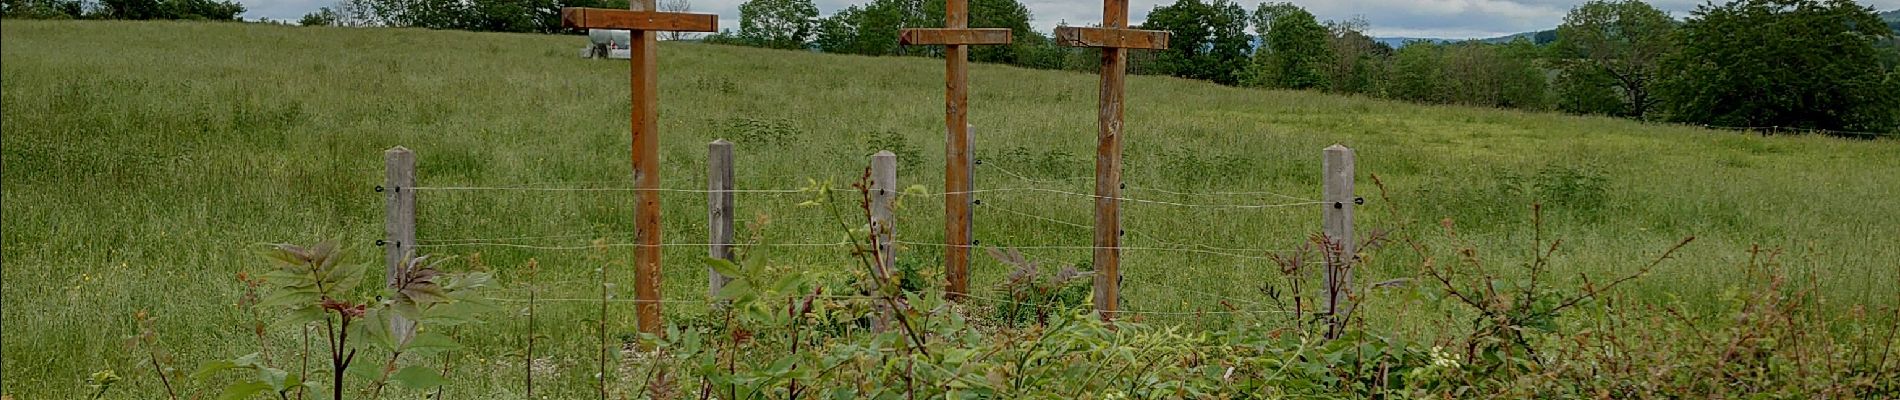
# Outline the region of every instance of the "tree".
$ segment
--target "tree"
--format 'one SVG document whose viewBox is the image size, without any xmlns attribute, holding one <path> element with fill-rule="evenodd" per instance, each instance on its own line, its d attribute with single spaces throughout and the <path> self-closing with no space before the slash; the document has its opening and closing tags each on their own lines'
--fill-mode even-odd
<svg viewBox="0 0 1900 400">
<path fill-rule="evenodd" d="M 1547 104 L 1547 84 L 1542 70 L 1534 64 L 1536 48 L 1527 40 L 1521 38 L 1509 44 L 1501 45 L 1470 41 L 1445 46 L 1443 60 L 1444 100 L 1452 103 L 1503 108 L 1543 109 Z"/>
<path fill-rule="evenodd" d="M 1376 90 L 1377 77 L 1383 74 L 1384 60 L 1392 55 L 1394 49 L 1373 39 L 1363 33 L 1367 24 L 1362 19 L 1343 22 L 1328 22 L 1326 26 L 1330 32 L 1327 43 L 1331 54 L 1331 61 L 1326 67 L 1328 87 L 1331 91 L 1346 93 L 1367 93 Z"/>
<path fill-rule="evenodd" d="M 667 12 L 687 13 L 692 11 L 692 6 L 689 0 L 660 0 L 658 5 L 660 11 Z M 660 34 L 664 39 L 675 41 L 689 39 L 693 37 L 693 33 L 677 31 L 667 31 Z"/>
<path fill-rule="evenodd" d="M 1564 103 L 1574 106 L 1593 104 L 1582 111 L 1643 118 L 1657 101 L 1652 94 L 1661 60 L 1675 49 L 1673 34 L 1675 22 L 1665 13 L 1639 0 L 1595 0 L 1572 9 L 1558 29 L 1555 48 L 1563 74 L 1571 78 L 1567 83 L 1568 94 L 1597 95 L 1601 90 L 1575 86 L 1587 83 L 1604 83 L 1600 78 L 1607 77 L 1621 95 L 1621 104 L 1616 110 L 1603 110 L 1595 99 L 1565 99 Z"/>
<path fill-rule="evenodd" d="M 1282 3 L 1278 5 L 1263 4 L 1256 12 L 1256 21 L 1270 15 L 1270 21 L 1264 26 L 1263 49 L 1255 52 L 1254 71 L 1249 78 L 1252 84 L 1292 89 L 1325 87 L 1325 65 L 1331 62 L 1332 54 L 1327 44 L 1328 36 L 1327 28 L 1319 23 L 1313 15 L 1305 10 Z"/>
<path fill-rule="evenodd" d="M 101 0 L 100 4 L 103 9 L 103 13 L 106 18 L 116 19 L 137 20 L 163 19 L 163 10 L 160 0 Z"/>
<path fill-rule="evenodd" d="M 1892 36 L 1892 32 L 1870 9 L 1846 0 L 1736 0 L 1723 5 L 1699 6 L 1681 29 L 1681 51 L 1665 59 L 1661 91 L 1670 120 L 1714 125 L 1876 131 L 1895 130 L 1900 123 L 1900 87 L 1890 76 L 1891 70 L 1880 65 L 1874 43 Z"/>
<path fill-rule="evenodd" d="M 305 15 L 299 20 L 299 25 L 304 26 L 327 26 L 336 25 L 338 21 L 338 15 L 335 11 L 328 7 L 321 7 L 319 10 Z"/>
<path fill-rule="evenodd" d="M 905 54 L 907 49 L 898 45 L 898 34 L 903 28 L 921 26 L 925 23 L 919 0 L 876 0 L 868 4 L 850 6 L 821 21 L 818 25 L 814 45 L 822 51 L 832 53 L 870 55 L 892 55 Z"/>
<path fill-rule="evenodd" d="M 1443 46 L 1429 40 L 1419 40 L 1408 43 L 1397 50 L 1394 55 L 1389 75 L 1385 82 L 1384 93 L 1390 98 L 1423 103 L 1441 103 L 1449 100 L 1444 91 L 1445 82 Z"/>
<path fill-rule="evenodd" d="M 1031 15 L 1027 8 L 1016 0 L 969 0 L 969 28 L 1007 28 L 1012 30 L 1013 42 L 1008 46 L 968 46 L 970 60 L 980 62 L 1019 64 L 1025 53 L 1034 51 L 1026 47 L 1035 45 L 1034 40 L 1037 35 L 1029 23 Z M 919 10 L 925 19 L 921 22 L 923 26 L 938 27 L 944 26 L 946 8 L 944 0 L 927 0 L 918 2 Z M 933 48 L 934 52 L 941 48 Z"/>
<path fill-rule="evenodd" d="M 805 49 L 816 30 L 818 10 L 812 0 L 748 0 L 740 6 L 741 21 L 738 33 L 739 39 L 750 45 L 761 47 L 783 49 Z"/>
<path fill-rule="evenodd" d="M 1268 37 L 1274 23 L 1279 16 L 1298 11 L 1303 11 L 1299 7 L 1287 2 L 1279 3 L 1260 3 L 1250 17 L 1250 23 L 1255 27 L 1255 36 L 1264 41 Z"/>
<path fill-rule="evenodd" d="M 1173 5 L 1159 6 L 1150 12 L 1142 29 L 1171 31 L 1169 48 L 1158 52 L 1156 63 L 1161 73 L 1185 78 L 1207 80 L 1228 85 L 1238 84 L 1247 67 L 1247 55 L 1251 47 L 1251 37 L 1245 32 L 1248 15 L 1245 9 L 1227 0 L 1213 0 L 1209 3 L 1198 0 L 1177 0 Z"/>
<path fill-rule="evenodd" d="M 79 0 L 0 0 L 0 17 L 7 18 L 50 19 L 67 19 L 84 17 L 86 5 Z"/>
<path fill-rule="evenodd" d="M 1594 115 L 1623 115 L 1629 108 L 1621 93 L 1617 91 L 1618 81 L 1600 69 L 1590 68 L 1563 68 L 1554 82 L 1558 109 L 1568 113 Z"/>
</svg>

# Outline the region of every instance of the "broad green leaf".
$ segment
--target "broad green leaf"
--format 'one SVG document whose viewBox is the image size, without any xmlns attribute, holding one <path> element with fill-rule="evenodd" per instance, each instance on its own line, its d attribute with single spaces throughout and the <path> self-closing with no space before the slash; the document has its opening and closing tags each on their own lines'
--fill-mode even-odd
<svg viewBox="0 0 1900 400">
<path fill-rule="evenodd" d="M 449 337 L 433 331 L 418 332 L 405 347 L 405 351 L 412 351 L 422 353 L 433 353 L 458 350 L 462 348 L 462 346 Z"/>
<path fill-rule="evenodd" d="M 743 295 L 747 294 L 753 290 L 748 280 L 740 279 L 731 281 L 722 287 L 717 297 L 720 299 L 735 299 Z"/>
<path fill-rule="evenodd" d="M 241 381 L 225 387 L 222 393 L 218 398 L 220 400 L 241 400 L 248 399 L 257 394 L 271 389 L 270 385 L 264 382 L 256 381 Z"/>
<path fill-rule="evenodd" d="M 724 276 L 731 277 L 736 277 L 740 276 L 740 267 L 736 264 L 729 260 L 710 257 L 706 257 L 705 262 L 710 268 Z"/>
<path fill-rule="evenodd" d="M 255 306 L 269 308 L 279 308 L 305 306 L 318 303 L 322 296 L 313 288 L 300 288 L 278 288 L 270 291 L 270 294 L 261 299 Z"/>
<path fill-rule="evenodd" d="M 359 339 L 384 349 L 396 349 L 398 345 L 396 337 L 391 330 L 388 315 L 382 308 L 376 308 L 368 311 L 362 317 L 351 324 L 350 339 Z"/>
<path fill-rule="evenodd" d="M 272 391 L 281 393 L 293 385 L 287 384 L 288 373 L 283 370 L 267 367 L 258 367 L 258 379 L 263 382 L 269 385 Z"/>
<path fill-rule="evenodd" d="M 414 389 L 425 389 L 440 386 L 447 382 L 440 374 L 433 370 L 418 366 L 409 366 L 398 371 L 390 377 L 390 380 L 403 386 Z"/>
<path fill-rule="evenodd" d="M 215 360 L 206 363 L 190 376 L 190 380 L 201 382 L 221 372 L 233 369 L 237 367 L 236 363 L 228 360 Z"/>
<path fill-rule="evenodd" d="M 382 364 L 362 358 L 358 358 L 357 360 L 349 365 L 344 372 L 351 376 L 368 381 L 373 381 L 382 379 Z"/>
<path fill-rule="evenodd" d="M 262 358 L 261 353 L 256 353 L 254 352 L 238 358 L 234 361 L 234 365 L 238 367 L 255 368 L 265 366 L 265 365 L 261 360 Z"/>
<path fill-rule="evenodd" d="M 468 273 L 450 275 L 443 285 L 443 286 L 452 291 L 456 290 L 469 289 L 484 287 L 491 285 L 493 281 L 493 275 L 489 273 L 479 272 L 470 272 Z"/>
<path fill-rule="evenodd" d="M 362 281 L 365 275 L 365 271 L 369 269 L 367 264 L 336 265 L 332 271 L 335 271 L 328 280 L 332 283 L 324 288 L 330 290 L 334 293 L 346 293 L 359 285 Z"/>
</svg>

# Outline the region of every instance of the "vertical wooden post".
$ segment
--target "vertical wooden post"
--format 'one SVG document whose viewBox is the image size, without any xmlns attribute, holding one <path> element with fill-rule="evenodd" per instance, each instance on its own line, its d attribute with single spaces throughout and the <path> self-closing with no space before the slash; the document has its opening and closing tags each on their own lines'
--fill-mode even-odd
<svg viewBox="0 0 1900 400">
<path fill-rule="evenodd" d="M 945 263 L 948 298 L 957 299 L 968 292 L 968 269 L 972 238 L 970 214 L 972 184 L 969 173 L 972 166 L 970 147 L 971 137 L 968 124 L 967 45 L 949 44 L 945 46 L 947 88 L 946 95 L 946 193 L 946 232 Z M 968 0 L 946 0 L 946 29 L 968 28 Z"/>
<path fill-rule="evenodd" d="M 872 200 L 871 211 L 871 228 L 877 239 L 878 258 L 874 266 L 876 275 L 873 279 L 877 284 L 872 289 L 878 291 L 881 297 L 886 289 L 884 286 L 892 283 L 891 278 L 895 271 L 895 236 L 896 226 L 893 205 L 898 191 L 896 174 L 897 166 L 895 155 L 888 150 L 875 153 L 871 159 Z M 889 326 L 892 310 L 888 304 L 878 303 L 875 307 L 878 311 L 878 316 L 871 322 L 874 331 L 883 331 Z"/>
<path fill-rule="evenodd" d="M 1103 47 L 1102 52 L 1099 93 L 1098 136 L 1096 172 L 1094 226 L 1095 309 L 1104 321 L 1112 321 L 1119 305 L 1120 214 L 1119 210 L 1121 167 L 1124 85 L 1126 65 L 1126 49 L 1117 47 Z M 1105 0 L 1103 28 L 1127 28 L 1128 0 Z"/>
<path fill-rule="evenodd" d="M 1343 268 L 1351 263 L 1356 252 L 1353 234 L 1353 211 L 1357 203 L 1354 195 L 1355 157 L 1352 149 L 1336 144 L 1324 149 L 1323 214 L 1325 238 L 1339 251 L 1337 262 L 1327 266 L 1325 273 L 1326 312 L 1331 315 L 1340 310 L 1351 284 L 1350 270 Z"/>
<path fill-rule="evenodd" d="M 708 144 L 708 231 L 709 239 L 708 256 L 717 259 L 733 260 L 730 245 L 733 239 L 733 215 L 734 201 L 733 197 L 734 181 L 733 148 L 730 142 L 720 139 Z M 708 297 L 717 296 L 723 286 L 732 279 L 709 268 Z"/>
<path fill-rule="evenodd" d="M 638 191 L 636 216 L 635 303 L 639 331 L 656 335 L 663 333 L 664 324 L 661 318 L 660 290 L 662 241 L 661 236 L 659 185 L 659 162 L 657 118 L 658 79 L 656 64 L 659 32 L 633 29 L 630 33 L 631 123 L 631 141 L 635 187 Z M 630 2 L 630 8 L 635 11 L 656 11 L 655 0 L 635 0 Z"/>
<path fill-rule="evenodd" d="M 386 150 L 383 155 L 385 163 L 385 180 L 383 192 L 386 204 L 385 238 L 384 242 L 386 265 L 385 282 L 388 287 L 395 288 L 400 278 L 407 273 L 406 263 L 415 245 L 415 177 L 416 157 L 411 150 L 398 146 Z M 414 324 L 401 316 L 391 313 L 390 330 L 406 337 L 412 333 Z"/>
<path fill-rule="evenodd" d="M 871 227 L 878 240 L 877 249 L 879 256 L 876 266 L 881 279 L 887 279 L 894 270 L 894 245 L 895 221 L 892 206 L 898 190 L 896 180 L 896 161 L 894 153 L 887 151 L 880 151 L 872 156 L 871 163 L 872 196 Z M 887 283 L 880 280 L 880 285 Z"/>
</svg>

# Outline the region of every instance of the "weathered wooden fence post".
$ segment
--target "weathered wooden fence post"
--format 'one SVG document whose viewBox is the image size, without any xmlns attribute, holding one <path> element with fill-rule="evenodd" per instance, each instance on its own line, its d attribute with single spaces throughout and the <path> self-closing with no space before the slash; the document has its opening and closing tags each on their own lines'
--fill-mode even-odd
<svg viewBox="0 0 1900 400">
<path fill-rule="evenodd" d="M 1323 208 L 1324 234 L 1330 245 L 1328 251 L 1337 251 L 1337 259 L 1326 266 L 1324 291 L 1326 298 L 1325 306 L 1328 314 L 1337 313 L 1351 286 L 1350 270 L 1346 268 L 1353 262 L 1356 252 L 1353 234 L 1353 210 L 1357 204 L 1354 193 L 1355 155 L 1352 149 L 1336 144 L 1324 149 Z"/>
<path fill-rule="evenodd" d="M 897 193 L 897 162 L 894 154 L 887 150 L 878 152 L 871 157 L 872 202 L 871 207 L 871 229 L 877 239 L 876 248 L 878 255 L 875 265 L 877 276 L 872 278 L 878 283 L 873 289 L 879 291 L 878 296 L 884 295 L 884 286 L 893 283 L 890 279 L 895 270 L 895 236 L 896 226 L 893 206 Z M 873 320 L 873 330 L 881 331 L 890 325 L 891 309 L 889 305 L 879 303 L 876 307 L 879 311 L 878 317 Z"/>
<path fill-rule="evenodd" d="M 877 248 L 879 255 L 876 266 L 878 274 L 887 279 L 894 270 L 894 244 L 895 222 L 892 206 L 898 190 L 896 185 L 896 161 L 894 153 L 887 151 L 880 151 L 871 158 L 872 201 L 871 210 L 871 228 L 878 239 Z M 887 283 L 880 280 L 880 284 Z"/>
<path fill-rule="evenodd" d="M 395 289 L 400 279 L 407 273 L 406 263 L 415 247 L 415 176 L 416 158 L 413 152 L 400 146 L 387 149 L 383 155 L 385 163 L 385 180 L 383 191 L 386 204 L 385 238 L 384 242 L 386 265 L 385 281 L 387 286 Z M 406 337 L 413 333 L 414 323 L 392 312 L 390 322 L 391 331 Z"/>
<path fill-rule="evenodd" d="M 947 151 L 947 157 L 951 158 L 946 185 L 946 222 L 945 275 L 947 283 L 946 297 L 955 300 L 968 293 L 970 255 L 974 243 L 973 232 L 973 189 L 974 151 L 970 149 L 974 136 L 974 128 L 965 124 L 965 134 L 962 139 L 963 143 Z"/>
<path fill-rule="evenodd" d="M 733 148 L 731 143 L 721 138 L 708 144 L 708 231 L 709 239 L 708 256 L 715 259 L 734 260 L 730 247 L 733 238 L 733 214 L 734 202 L 733 195 L 734 183 Z M 731 278 L 709 268 L 708 296 L 717 296 L 723 287 Z"/>
</svg>

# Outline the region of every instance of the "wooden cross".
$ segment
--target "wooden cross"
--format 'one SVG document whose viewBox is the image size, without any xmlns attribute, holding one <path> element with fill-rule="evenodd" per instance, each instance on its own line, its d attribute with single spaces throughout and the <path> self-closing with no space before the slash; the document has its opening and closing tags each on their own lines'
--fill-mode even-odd
<svg viewBox="0 0 1900 400">
<path fill-rule="evenodd" d="M 1101 27 L 1060 27 L 1055 31 L 1058 44 L 1071 47 L 1096 47 L 1102 49 L 1099 96 L 1099 118 L 1095 195 L 1096 200 L 1093 266 L 1095 270 L 1094 307 L 1103 321 L 1112 321 L 1119 304 L 1120 192 L 1123 104 L 1125 97 L 1123 87 L 1127 62 L 1126 49 L 1166 49 L 1170 32 L 1128 29 L 1128 0 L 1105 0 L 1104 22 Z"/>
<path fill-rule="evenodd" d="M 659 335 L 665 327 L 661 318 L 659 287 L 661 247 L 657 110 L 658 77 L 656 68 L 658 31 L 714 32 L 717 27 L 717 15 L 662 12 L 655 12 L 655 0 L 633 0 L 630 5 L 631 10 L 587 8 L 562 8 L 562 25 L 567 28 L 630 30 L 632 164 L 638 205 L 636 212 L 635 304 L 639 331 Z"/>
<path fill-rule="evenodd" d="M 968 292 L 968 276 L 969 253 L 972 246 L 971 175 L 973 156 L 969 149 L 973 140 L 967 120 L 967 65 L 968 45 L 1004 45 L 1012 42 L 1012 31 L 1004 28 L 968 28 L 968 0 L 947 0 L 945 28 L 902 29 L 899 42 L 904 45 L 944 45 L 946 64 L 946 124 L 947 132 L 945 188 L 946 226 L 945 268 L 947 297 L 955 299 Z"/>
</svg>

